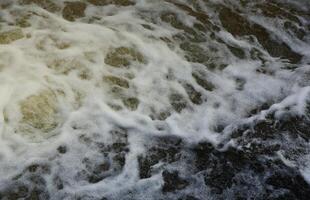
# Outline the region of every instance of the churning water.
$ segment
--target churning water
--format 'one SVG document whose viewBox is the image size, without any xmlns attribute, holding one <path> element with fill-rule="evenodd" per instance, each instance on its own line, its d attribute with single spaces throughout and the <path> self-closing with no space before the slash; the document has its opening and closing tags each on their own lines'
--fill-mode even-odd
<svg viewBox="0 0 310 200">
<path fill-rule="evenodd" d="M 0 192 L 0 199 L 134 200 L 168 200 L 247 199 L 310 199 L 310 2 L 305 0 L 105 0 L 0 0 Z"/>
</svg>

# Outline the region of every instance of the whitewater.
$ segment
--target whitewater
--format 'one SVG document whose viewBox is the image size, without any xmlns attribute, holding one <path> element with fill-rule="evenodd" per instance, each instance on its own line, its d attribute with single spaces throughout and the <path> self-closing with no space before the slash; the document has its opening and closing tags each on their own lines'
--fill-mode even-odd
<svg viewBox="0 0 310 200">
<path fill-rule="evenodd" d="M 128 0 L 0 0 L 0 199 L 85 200 L 175 200 L 246 199 L 310 199 L 310 1 L 304 0 Z"/>
</svg>

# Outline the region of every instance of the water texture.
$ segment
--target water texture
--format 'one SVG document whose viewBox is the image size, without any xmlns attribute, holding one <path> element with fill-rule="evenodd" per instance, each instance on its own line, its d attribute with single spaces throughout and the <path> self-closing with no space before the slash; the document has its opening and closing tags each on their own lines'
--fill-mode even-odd
<svg viewBox="0 0 310 200">
<path fill-rule="evenodd" d="M 303 0 L 110 0 L 0 0 L 0 199 L 9 200 L 21 199 L 56 200 L 214 200 L 220 199 L 277 200 L 310 200 L 310 1 Z"/>
</svg>

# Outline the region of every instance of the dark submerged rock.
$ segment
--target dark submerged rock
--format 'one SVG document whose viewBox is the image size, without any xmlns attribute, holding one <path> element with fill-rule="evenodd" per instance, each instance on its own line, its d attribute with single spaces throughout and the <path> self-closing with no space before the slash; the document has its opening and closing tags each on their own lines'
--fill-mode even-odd
<svg viewBox="0 0 310 200">
<path fill-rule="evenodd" d="M 187 103 L 187 102 L 185 98 L 181 95 L 176 93 L 172 94 L 171 94 L 169 98 L 170 102 L 170 103 L 175 111 L 179 112 L 180 113 L 185 107 L 186 109 Z"/>
<path fill-rule="evenodd" d="M 245 59 L 245 53 L 241 48 L 229 45 L 227 45 L 227 46 L 234 56 L 235 56 L 241 59 Z"/>
<path fill-rule="evenodd" d="M 188 181 L 185 180 L 180 177 L 179 178 L 179 173 L 176 171 L 170 172 L 166 170 L 162 173 L 164 184 L 162 188 L 162 190 L 164 193 L 169 192 L 173 192 L 179 190 L 181 190 L 185 188 L 189 185 Z"/>
<path fill-rule="evenodd" d="M 7 190 L 3 191 L 0 192 L 0 198 L 2 199 L 15 200 L 21 198 L 26 198 L 28 195 L 29 190 L 27 186 L 19 183 L 19 184 L 10 185 L 10 186 Z"/>
<path fill-rule="evenodd" d="M 129 87 L 129 82 L 125 79 L 121 77 L 114 76 L 110 75 L 112 76 L 105 76 L 103 77 L 104 81 L 105 81 L 110 84 L 113 85 L 114 85 L 124 88 L 128 89 Z"/>
<path fill-rule="evenodd" d="M 307 127 L 309 127 L 309 122 L 307 118 L 290 115 L 284 120 L 277 120 L 272 113 L 266 119 L 254 122 L 254 124 L 243 124 L 236 128 L 232 134 L 232 140 L 234 140 L 236 147 L 231 146 L 226 149 L 220 149 L 221 146 L 214 146 L 208 142 L 202 142 L 198 144 L 189 144 L 174 137 L 169 138 L 165 137 L 153 138 L 151 146 L 147 148 L 145 155 L 141 155 L 138 159 L 140 174 L 141 179 L 148 178 L 162 170 L 164 184 L 162 188 L 163 194 L 173 192 L 176 194 L 183 194 L 184 190 L 194 185 L 196 179 L 202 179 L 206 188 L 209 188 L 214 198 L 219 199 L 226 199 L 228 195 L 230 199 L 246 199 L 250 198 L 257 199 L 308 199 L 310 196 L 310 186 L 300 173 L 299 169 L 291 166 L 287 166 L 276 154 L 280 151 L 289 159 L 298 159 L 299 156 L 307 154 L 302 148 L 308 148 L 300 143 L 306 144 L 309 134 Z M 189 169 L 184 171 L 171 171 L 171 166 L 178 167 L 175 169 Z M 160 167 L 156 166 L 157 163 L 161 163 Z M 286 135 L 290 135 L 289 139 Z"/>
<path fill-rule="evenodd" d="M 215 87 L 212 82 L 208 81 L 204 76 L 203 78 L 203 75 L 199 73 L 192 73 L 193 78 L 196 80 L 197 84 L 198 84 L 203 88 L 208 91 L 211 91 L 215 89 Z"/>
<path fill-rule="evenodd" d="M 62 145 L 58 147 L 57 150 L 60 154 L 65 154 L 67 151 L 67 147 L 63 145 Z"/>
<path fill-rule="evenodd" d="M 187 195 L 184 197 L 182 197 L 177 200 L 201 200 L 191 195 Z"/>
<path fill-rule="evenodd" d="M 76 1 L 77 2 L 65 2 L 65 6 L 62 12 L 63 16 L 63 18 L 69 21 L 75 21 L 75 19 L 80 18 L 85 16 L 85 13 L 84 13 L 87 6 L 85 3 Z"/>
<path fill-rule="evenodd" d="M 136 4 L 133 1 L 129 0 L 86 0 L 90 3 L 96 6 L 105 6 L 111 4 L 117 5 L 120 6 L 128 6 Z"/>
<path fill-rule="evenodd" d="M 253 22 L 250 22 L 243 16 L 224 6 L 219 13 L 219 17 L 224 28 L 228 31 L 235 36 L 239 36 L 254 35 L 262 46 L 266 49 L 271 56 L 276 57 L 281 57 L 290 60 L 291 63 L 298 63 L 302 59 L 302 55 L 299 54 L 292 50 L 285 42 L 281 42 L 278 40 L 274 40 L 265 28 L 262 26 Z"/>
<path fill-rule="evenodd" d="M 25 4 L 27 5 L 33 3 L 37 5 L 50 12 L 55 12 L 60 11 L 60 7 L 52 1 L 50 0 L 20 0 L 20 2 L 23 6 Z"/>
<path fill-rule="evenodd" d="M 123 99 L 123 102 L 126 107 L 130 110 L 134 111 L 135 109 L 136 111 L 139 105 L 139 99 L 134 97 L 130 97 L 128 98 Z"/>
<path fill-rule="evenodd" d="M 120 127 L 116 127 L 109 132 L 111 137 L 112 141 L 108 143 L 99 139 L 95 140 L 93 138 L 82 135 L 80 137 L 80 142 L 88 146 L 88 148 L 95 148 L 100 154 L 94 157 L 90 156 L 88 157 L 84 157 L 81 163 L 82 166 L 84 166 L 84 170 L 79 171 L 77 175 L 77 180 L 85 180 L 91 183 L 96 183 L 108 177 L 115 176 L 121 173 L 126 161 L 126 156 L 129 152 L 128 143 L 128 135 L 126 130 Z"/>
<path fill-rule="evenodd" d="M 112 49 L 106 56 L 104 62 L 109 65 L 113 67 L 121 68 L 122 67 L 129 67 L 129 66 L 132 62 L 145 63 L 146 63 L 146 61 L 142 53 L 141 53 L 137 50 L 135 48 L 127 47 L 117 47 L 119 48 Z"/>
<path fill-rule="evenodd" d="M 180 48 L 186 52 L 187 53 L 185 57 L 188 61 L 192 62 L 203 63 L 208 63 L 209 59 L 207 52 L 198 44 L 196 44 L 188 42 L 184 42 L 180 44 Z"/>
<path fill-rule="evenodd" d="M 154 140 L 154 144 L 148 149 L 146 154 L 143 157 L 142 155 L 138 157 L 139 169 L 140 178 L 142 179 L 151 177 L 152 173 L 152 166 L 160 162 L 169 163 L 171 163 L 177 160 L 178 160 L 180 151 L 181 151 L 182 141 L 180 138 L 174 137 L 170 137 L 166 136 L 166 137 L 153 138 Z"/>
<path fill-rule="evenodd" d="M 192 103 L 199 105 L 203 103 L 202 94 L 195 89 L 192 85 L 188 84 L 184 84 L 184 87 Z"/>
</svg>

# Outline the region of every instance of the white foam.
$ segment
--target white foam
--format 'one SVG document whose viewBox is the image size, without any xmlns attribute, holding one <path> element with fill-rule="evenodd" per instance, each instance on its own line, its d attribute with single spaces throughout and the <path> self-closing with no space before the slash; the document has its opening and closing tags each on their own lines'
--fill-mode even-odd
<svg viewBox="0 0 310 200">
<path fill-rule="evenodd" d="M 142 138 L 152 135 L 176 135 L 190 142 L 198 142 L 205 139 L 215 144 L 221 143 L 222 135 L 213 129 L 217 126 L 233 124 L 245 119 L 249 111 L 258 107 L 265 102 L 271 102 L 271 108 L 276 110 L 295 103 L 296 111 L 300 114 L 304 113 L 306 101 L 309 97 L 310 87 L 300 86 L 303 82 L 299 75 L 303 74 L 303 70 L 295 72 L 284 70 L 281 61 L 267 63 L 269 69 L 276 71 L 272 75 L 257 73 L 257 69 L 263 64 L 259 61 L 247 60 L 235 60 L 223 70 L 210 71 L 202 67 L 216 88 L 212 91 L 205 91 L 193 80 L 192 73 L 200 64 L 187 62 L 174 43 L 174 49 L 158 38 L 162 36 L 170 37 L 178 31 L 162 24 L 153 24 L 154 31 L 142 29 L 140 23 L 151 24 L 136 13 L 141 9 L 148 9 L 154 2 L 138 1 L 136 6 L 126 8 L 104 7 L 88 7 L 85 17 L 98 16 L 103 18 L 96 24 L 87 24 L 80 20 L 69 22 L 34 5 L 20 8 L 37 13 L 31 17 L 32 26 L 22 29 L 26 37 L 6 45 L 0 45 L 0 124 L 1 128 L 0 151 L 0 183 L 10 178 L 32 163 L 39 161 L 52 162 L 54 171 L 61 174 L 67 185 L 61 194 L 92 191 L 94 195 L 110 194 L 112 195 L 137 183 L 139 187 L 152 187 L 157 190 L 161 183 L 160 175 L 138 182 L 138 170 L 136 157 L 144 151 Z M 83 134 L 92 137 L 97 133 L 101 141 L 109 143 L 111 139 L 109 133 L 116 125 L 128 129 L 130 152 L 126 157 L 126 163 L 123 171 L 117 176 L 108 178 L 96 184 L 89 184 L 85 181 L 76 181 L 75 176 L 78 170 L 82 170 L 81 156 L 97 157 L 98 151 L 80 143 L 79 136 Z M 15 130 L 21 115 L 19 108 L 20 101 L 47 88 L 57 92 L 62 123 L 53 136 L 39 141 L 29 140 Z M 131 111 L 125 108 L 120 111 L 113 110 L 108 103 L 122 104 L 120 99 L 111 94 L 109 85 L 102 78 L 107 75 L 121 76 L 127 73 L 134 74 L 134 78 L 129 81 L 130 87 L 125 93 L 138 98 L 140 103 L 137 110 Z M 122 68 L 116 69 L 103 62 L 106 56 L 112 49 L 123 46 L 133 47 L 145 56 L 146 63 L 134 63 L 128 69 Z M 190 83 L 207 99 L 200 105 L 195 105 L 186 97 L 188 106 L 179 113 L 172 110 L 168 96 L 175 91 L 187 97 L 186 92 L 180 83 L 182 80 Z M 303 54 L 308 60 L 310 45 L 300 41 L 296 41 L 288 36 L 279 32 L 269 24 L 253 18 L 275 33 L 283 40 L 288 42 L 292 48 Z M 49 67 L 50 63 L 60 58 L 74 65 L 69 73 L 63 73 Z M 253 48 L 250 44 L 221 31 L 218 35 L 225 41 L 231 42 L 247 49 Z M 164 121 L 151 120 L 152 111 L 171 111 L 172 115 Z M 60 144 L 66 144 L 70 151 L 62 157 L 58 157 L 56 150 Z M 14 122 L 10 124 L 5 123 L 3 112 L 6 108 Z M 89 71 L 90 78 L 83 80 L 78 77 L 80 70 Z M 236 77 L 244 80 L 243 90 L 237 90 Z M 2 11 L 1 16 L 7 20 L 12 19 L 8 12 Z M 193 23 L 193 16 L 183 20 L 190 27 Z M 68 48 L 58 49 L 57 42 L 68 44 Z M 170 72 L 173 76 L 172 80 L 165 78 Z M 304 69 L 308 69 L 309 65 L 303 64 Z M 75 125 L 80 127 L 76 130 L 72 129 Z M 77 94 L 81 94 L 81 98 L 77 100 Z M 309 171 L 304 171 L 306 178 Z"/>
</svg>

